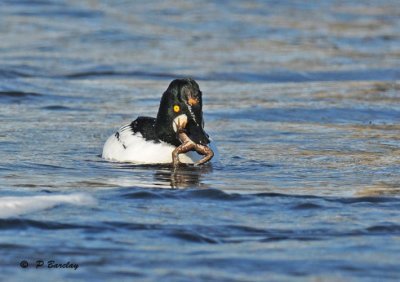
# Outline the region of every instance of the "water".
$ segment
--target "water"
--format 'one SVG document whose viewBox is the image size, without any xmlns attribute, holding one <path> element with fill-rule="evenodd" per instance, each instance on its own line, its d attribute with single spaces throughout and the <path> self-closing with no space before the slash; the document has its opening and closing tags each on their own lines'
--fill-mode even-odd
<svg viewBox="0 0 400 282">
<path fill-rule="evenodd" d="M 400 36 L 400 7 L 397 1 L 245 1 L 211 2 L 161 1 L 148 3 L 129 1 L 4 1 L 0 5 L 0 173 L 1 281 L 68 281 L 73 280 L 160 281 L 398 281 L 400 252 L 400 94 Z M 171 80 L 183 76 L 191 76 L 198 81 L 204 94 L 206 129 L 218 144 L 220 158 L 200 168 L 185 167 L 175 170 L 168 166 L 137 166 L 105 162 L 100 157 L 103 143 L 118 127 L 140 115 L 155 116 L 161 95 Z M 78 264 L 78 269 L 48 269 L 48 262 Z M 22 260 L 28 261 L 28 268 L 19 267 Z M 37 260 L 43 260 L 43 266 L 36 269 Z"/>
</svg>

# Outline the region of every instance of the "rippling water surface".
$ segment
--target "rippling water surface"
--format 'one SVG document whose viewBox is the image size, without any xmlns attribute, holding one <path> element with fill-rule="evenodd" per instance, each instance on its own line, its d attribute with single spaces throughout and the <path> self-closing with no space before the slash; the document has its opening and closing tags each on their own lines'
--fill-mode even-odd
<svg viewBox="0 0 400 282">
<path fill-rule="evenodd" d="M 129 281 L 368 281 L 399 280 L 400 226 L 400 6 L 398 1 L 232 1 L 215 2 L 157 1 L 137 3 L 133 1 L 4 1 L 0 2 L 0 279 L 10 281 L 65 281 L 83 279 Z M 103 143 L 117 128 L 141 115 L 156 116 L 160 96 L 173 78 L 191 76 L 198 81 L 203 92 L 206 129 L 219 146 L 219 159 L 199 168 L 185 167 L 174 170 L 169 166 L 137 166 L 104 162 L 100 156 Z M 47 269 L 49 260 L 64 264 L 68 262 L 79 265 L 78 269 Z M 44 266 L 36 270 L 36 260 L 44 260 Z M 22 260 L 28 261 L 28 268 L 19 267 Z"/>
</svg>

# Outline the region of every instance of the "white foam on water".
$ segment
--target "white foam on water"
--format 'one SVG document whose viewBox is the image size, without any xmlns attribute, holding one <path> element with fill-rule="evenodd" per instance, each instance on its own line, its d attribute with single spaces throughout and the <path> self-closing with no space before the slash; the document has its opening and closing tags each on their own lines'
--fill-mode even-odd
<svg viewBox="0 0 400 282">
<path fill-rule="evenodd" d="M 96 200 L 91 196 L 86 194 L 78 193 L 66 195 L 54 195 L 32 196 L 14 196 L 0 197 L 0 218 L 6 218 L 28 213 L 52 208 L 58 205 L 63 204 L 82 205 L 86 206 L 95 204 Z"/>
</svg>

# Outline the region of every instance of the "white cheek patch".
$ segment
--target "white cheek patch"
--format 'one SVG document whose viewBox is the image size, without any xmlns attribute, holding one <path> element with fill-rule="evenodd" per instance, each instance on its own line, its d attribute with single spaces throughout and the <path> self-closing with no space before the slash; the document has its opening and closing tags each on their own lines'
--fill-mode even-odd
<svg viewBox="0 0 400 282">
<path fill-rule="evenodd" d="M 188 121 L 187 115 L 185 114 L 181 114 L 174 119 L 172 123 L 173 129 L 176 133 L 179 125 L 184 128 L 186 125 Z"/>
</svg>

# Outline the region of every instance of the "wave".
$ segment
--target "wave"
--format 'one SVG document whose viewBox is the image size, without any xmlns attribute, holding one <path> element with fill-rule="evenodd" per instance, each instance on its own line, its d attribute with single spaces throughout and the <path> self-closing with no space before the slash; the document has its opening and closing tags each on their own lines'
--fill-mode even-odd
<svg viewBox="0 0 400 282">
<path fill-rule="evenodd" d="M 42 96 L 42 94 L 35 93 L 31 92 L 27 92 L 21 91 L 9 90 L 11 91 L 0 91 L 0 97 L 9 97 L 13 98 L 28 97 L 33 97 Z"/>
<path fill-rule="evenodd" d="M 400 72 L 396 69 L 375 69 L 363 70 L 353 69 L 355 70 L 339 71 L 302 72 L 280 71 L 265 73 L 235 72 L 217 72 L 197 74 L 196 79 L 207 81 L 231 81 L 257 83 L 291 83 L 314 82 L 347 81 L 372 81 L 376 80 L 385 81 L 391 81 L 399 78 Z M 183 77 L 186 75 L 170 72 L 150 72 L 138 70 L 129 71 L 117 70 L 83 70 L 83 71 L 65 74 L 59 76 L 68 79 L 84 79 L 94 77 L 135 77 L 151 79 L 173 79 L 177 77 Z"/>
<path fill-rule="evenodd" d="M 89 195 L 78 193 L 73 194 L 65 195 L 56 195 L 34 196 L 9 196 L 0 198 L 0 218 L 6 218 L 20 215 L 28 213 L 52 208 L 59 205 L 64 204 L 81 205 L 85 206 L 88 205 L 92 205 L 95 203 L 95 199 Z"/>
<path fill-rule="evenodd" d="M 198 73 L 195 79 L 207 81 L 229 81 L 253 83 L 293 83 L 316 82 L 362 81 L 391 81 L 399 79 L 400 73 L 397 69 L 387 68 L 366 69 L 358 69 L 331 71 L 303 71 L 301 72 L 288 70 L 284 71 L 260 72 L 214 72 Z M 171 72 L 164 72 L 137 70 L 105 69 L 100 67 L 93 69 L 84 69 L 73 72 L 61 73 L 47 73 L 36 69 L 22 72 L 13 70 L 0 70 L 0 78 L 16 78 L 39 77 L 55 78 L 74 79 L 85 79 L 107 77 L 126 77 L 159 80 L 170 80 L 179 77 L 186 77 L 185 73 Z"/>
<path fill-rule="evenodd" d="M 196 199 L 230 201 L 249 201 L 251 202 L 257 199 L 274 198 L 278 198 L 292 200 L 296 200 L 293 209 L 310 209 L 327 208 L 325 204 L 328 203 L 335 203 L 347 205 L 360 204 L 371 204 L 400 203 L 400 197 L 375 196 L 365 197 L 341 197 L 327 196 L 323 197 L 314 195 L 293 194 L 289 194 L 273 192 L 245 193 L 238 193 L 220 190 L 215 188 L 191 189 L 190 188 L 181 190 L 157 189 L 141 189 L 133 186 L 134 191 L 126 193 L 122 193 L 121 197 L 128 199 L 175 199 L 179 200 L 186 199 Z"/>
</svg>

